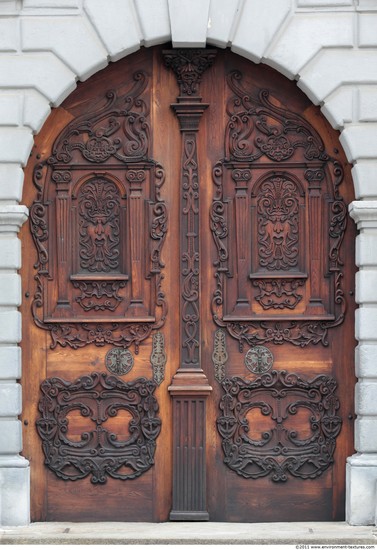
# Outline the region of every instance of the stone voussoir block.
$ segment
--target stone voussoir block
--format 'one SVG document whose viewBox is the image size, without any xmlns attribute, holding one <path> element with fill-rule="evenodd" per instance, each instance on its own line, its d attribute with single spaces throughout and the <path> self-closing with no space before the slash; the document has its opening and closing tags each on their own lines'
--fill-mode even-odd
<svg viewBox="0 0 377 550">
<path fill-rule="evenodd" d="M 21 422 L 18 420 L 2 420 L 0 417 L 0 454 L 17 454 L 21 452 L 22 448 L 22 433 Z M 0 388 L 1 391 L 1 385 Z"/>
<path fill-rule="evenodd" d="M 210 0 L 168 0 L 173 47 L 183 47 L 189 44 L 193 47 L 205 47 L 208 25 Z"/>
<path fill-rule="evenodd" d="M 20 414 L 22 410 L 22 401 L 21 388 L 20 384 L 14 383 L 2 383 L 0 386 L 0 417 L 7 417 L 16 416 Z M 1 430 L 1 424 L 0 427 Z"/>
<path fill-rule="evenodd" d="M 22 45 L 23 51 L 53 51 L 80 79 L 84 80 L 107 65 L 107 53 L 89 22 L 85 18 L 76 16 L 56 17 L 34 17 L 24 17 L 21 21 Z"/>
<path fill-rule="evenodd" d="M 358 159 L 375 159 L 377 156 L 377 123 L 366 123 L 364 124 L 354 124 L 346 127 L 341 134 L 340 140 L 349 161 L 352 162 Z M 376 59 L 376 65 L 377 63 L 377 57 Z"/>
<path fill-rule="evenodd" d="M 23 100 L 22 93 L 23 92 L 17 91 L 10 92 L 1 90 L 0 93 L 0 126 L 18 126 L 22 124 L 21 118 L 22 112 L 22 104 Z"/>
<path fill-rule="evenodd" d="M 84 10 L 92 23 L 105 46 L 112 61 L 115 61 L 139 49 L 141 40 L 141 31 L 139 27 L 136 11 L 132 0 L 106 0 L 106 10 L 103 9 L 103 0 L 84 0 Z"/>
<path fill-rule="evenodd" d="M 33 88 L 37 90 L 45 96 L 55 105 L 59 105 L 67 95 L 75 89 L 76 85 L 76 75 L 59 59 L 52 52 L 34 52 L 15 56 L 10 54 L 0 54 L 0 87 L 9 88 Z"/>
<path fill-rule="evenodd" d="M 20 378 L 21 374 L 21 348 L 15 345 L 13 346 L 0 346 L 0 380 L 16 380 Z"/>
<path fill-rule="evenodd" d="M 377 197 L 377 160 L 363 161 L 361 160 L 354 165 L 352 169 L 352 173 L 355 189 L 355 194 L 357 199 L 364 198 L 373 197 Z M 376 218 L 377 220 L 377 213 Z"/>
<path fill-rule="evenodd" d="M 320 12 L 322 13 L 298 14 L 291 18 L 281 35 L 265 55 L 268 60 L 268 64 L 274 67 L 290 77 L 297 75 L 302 67 L 309 61 L 324 47 L 352 47 L 354 43 L 354 13 L 338 13 Z"/>
<path fill-rule="evenodd" d="M 43 124 L 46 120 L 51 111 L 50 103 L 47 98 L 35 90 L 28 90 L 24 92 L 23 124 L 23 125 L 31 128 L 34 132 L 38 132 L 42 127 Z"/>
<path fill-rule="evenodd" d="M 234 34 L 232 41 L 232 51 L 250 59 L 255 62 L 259 62 L 284 21 L 290 13 L 291 5 L 291 0 L 255 0 L 252 2 L 243 2 L 242 9 Z"/>
<path fill-rule="evenodd" d="M 16 273 L 10 273 L 4 274 L 0 272 L 0 306 L 13 306 L 18 307 L 21 303 L 21 280 L 20 276 Z"/>
<path fill-rule="evenodd" d="M 346 123 L 352 122 L 354 118 L 354 101 L 355 87 L 347 86 L 342 86 L 329 97 L 321 108 L 323 113 L 334 128 L 338 129 L 342 129 Z"/>
<path fill-rule="evenodd" d="M 316 104 L 325 100 L 332 92 L 343 84 L 357 84 L 367 82 L 371 84 L 377 83 L 377 50 L 363 50 L 344 48 L 330 48 L 322 50 L 300 70 L 300 78 L 298 82 L 298 87 L 304 91 L 312 101 Z"/>
<path fill-rule="evenodd" d="M 135 5 L 141 29 L 144 44 L 148 47 L 168 41 L 171 36 L 169 15 L 168 4 L 168 0 L 135 0 Z"/>
<path fill-rule="evenodd" d="M 377 122 L 377 85 L 375 86 L 360 86 L 358 96 L 358 118 L 360 122 Z M 377 34 L 377 17 L 376 19 L 376 36 Z"/>
<path fill-rule="evenodd" d="M 225 48 L 231 41 L 233 28 L 235 28 L 237 24 L 241 9 L 241 5 L 236 2 L 231 2 L 228 0 L 218 0 L 215 2 L 211 2 L 209 14 L 207 36 L 207 40 L 209 43 L 219 47 Z"/>
<path fill-rule="evenodd" d="M 27 128 L 0 127 L 0 162 L 11 163 L 21 163 L 22 165 L 26 165 L 33 142 L 33 138 L 31 130 Z"/>
<path fill-rule="evenodd" d="M 0 164 L 0 200 L 14 200 L 20 203 L 22 196 L 22 189 L 23 185 L 24 175 L 21 165 L 16 163 L 11 164 L 2 163 L 4 164 Z"/>
</svg>

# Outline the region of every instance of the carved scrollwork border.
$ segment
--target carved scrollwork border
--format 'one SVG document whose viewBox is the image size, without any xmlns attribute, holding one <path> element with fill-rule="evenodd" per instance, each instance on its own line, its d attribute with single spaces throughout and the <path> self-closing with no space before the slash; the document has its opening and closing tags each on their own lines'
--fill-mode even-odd
<svg viewBox="0 0 377 550">
<path fill-rule="evenodd" d="M 144 378 L 140 378 L 128 383 L 106 373 L 95 372 L 83 376 L 72 382 L 56 377 L 44 380 L 41 385 L 41 396 L 38 407 L 40 415 L 36 422 L 37 430 L 42 442 L 46 466 L 60 479 L 73 481 L 90 476 L 92 484 L 105 484 L 109 477 L 121 480 L 133 479 L 141 475 L 153 465 L 157 438 L 161 429 L 161 420 L 157 415 L 159 407 L 154 394 L 157 384 Z M 73 411 L 78 412 L 92 422 L 93 430 L 82 432 L 80 440 L 70 438 L 69 425 L 69 414 Z M 106 421 L 111 417 L 116 417 L 120 410 L 127 411 L 130 416 L 128 437 L 121 437 L 106 428 Z"/>
<path fill-rule="evenodd" d="M 340 405 L 336 392 L 337 382 L 332 376 L 320 375 L 311 380 L 306 380 L 293 373 L 274 370 L 253 380 L 245 380 L 238 377 L 228 378 L 223 381 L 222 386 L 224 393 L 219 404 L 221 413 L 217 420 L 217 428 L 221 437 L 225 464 L 239 475 L 245 478 L 257 479 L 268 476 L 275 482 L 286 482 L 290 476 L 305 479 L 315 479 L 331 466 L 336 446 L 336 439 L 341 430 L 342 420 L 338 413 Z M 248 421 L 248 413 L 256 411 L 270 420 L 271 429 L 258 435 Z M 309 414 L 303 435 L 294 428 L 290 427 L 289 422 L 300 411 L 305 411 Z"/>
</svg>

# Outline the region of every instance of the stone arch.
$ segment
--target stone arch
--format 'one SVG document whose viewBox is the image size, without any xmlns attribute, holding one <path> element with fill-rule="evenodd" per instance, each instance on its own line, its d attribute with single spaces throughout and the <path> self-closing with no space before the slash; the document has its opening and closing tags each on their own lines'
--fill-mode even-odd
<svg viewBox="0 0 377 550">
<path fill-rule="evenodd" d="M 26 163 L 33 141 L 33 134 L 38 133 L 53 106 L 58 106 L 74 89 L 78 80 L 83 81 L 107 65 L 139 49 L 171 40 L 175 47 L 203 47 L 207 44 L 225 47 L 256 62 L 270 65 L 289 78 L 297 80 L 297 84 L 322 111 L 333 127 L 341 132 L 340 139 L 349 161 L 355 163 L 353 170 L 356 197 L 364 201 L 352 204 L 352 214 L 358 222 L 361 232 L 358 242 L 357 265 L 368 268 L 358 274 L 357 297 L 360 304 L 356 332 L 361 343 L 358 349 L 358 415 L 356 445 L 359 455 L 351 462 L 348 493 L 349 521 L 353 523 L 370 523 L 374 521 L 375 481 L 377 477 L 377 463 L 376 412 L 373 405 L 377 396 L 376 371 L 373 358 L 377 349 L 377 341 L 371 328 L 377 323 L 377 299 L 373 290 L 377 276 L 377 244 L 374 236 L 377 228 L 377 130 L 377 110 L 373 98 L 377 91 L 377 42 L 375 35 L 377 4 L 374 0 L 253 0 L 109 0 L 104 9 L 102 0 L 23 0 L 20 7 L 16 1 L 11 0 L 0 6 L 2 36 L 0 44 L 0 228 L 3 234 L 1 249 L 0 280 L 3 290 L 0 296 L 1 350 L 3 391 L 9 391 L 13 398 L 2 401 L 11 404 L 2 410 L 4 441 L 1 448 L 7 470 L 3 477 L 4 495 L 13 494 L 5 498 L 0 524 L 22 524 L 28 522 L 28 463 L 17 455 L 22 449 L 20 422 L 16 419 L 21 410 L 20 389 L 15 380 L 20 377 L 20 319 L 17 310 L 21 297 L 19 276 L 20 254 L 17 232 L 26 218 L 26 208 L 17 204 L 21 201 L 23 176 L 22 168 Z M 361 484 L 364 489 L 362 499 L 353 487 Z M 21 499 L 25 506 L 14 504 Z"/>
</svg>

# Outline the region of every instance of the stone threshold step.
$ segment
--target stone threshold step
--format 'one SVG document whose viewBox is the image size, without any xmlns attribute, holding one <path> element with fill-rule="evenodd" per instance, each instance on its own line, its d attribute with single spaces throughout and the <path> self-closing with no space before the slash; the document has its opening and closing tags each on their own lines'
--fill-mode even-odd
<svg viewBox="0 0 377 550">
<path fill-rule="evenodd" d="M 268 545 L 295 544 L 360 545 L 377 546 L 377 530 L 375 526 L 351 526 L 344 522 L 306 522 L 284 523 L 223 523 L 209 522 L 197 523 L 183 522 L 157 523 L 129 523 L 111 522 L 89 523 L 57 522 L 48 522 L 44 523 L 36 523 L 21 527 L 0 527 L 0 544 L 149 544 L 264 544 Z"/>
</svg>

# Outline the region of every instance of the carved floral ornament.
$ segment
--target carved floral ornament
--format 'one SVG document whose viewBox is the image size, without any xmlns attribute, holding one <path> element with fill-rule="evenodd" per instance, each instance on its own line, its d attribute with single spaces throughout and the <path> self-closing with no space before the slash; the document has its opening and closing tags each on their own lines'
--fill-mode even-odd
<svg viewBox="0 0 377 550">
<path fill-rule="evenodd" d="M 240 352 L 245 345 L 252 346 L 269 343 L 280 344 L 287 342 L 301 347 L 313 344 L 328 345 L 327 332 L 343 322 L 346 309 L 346 302 L 342 286 L 343 270 L 341 248 L 347 224 L 347 207 L 339 191 L 343 178 L 343 169 L 339 162 L 327 154 L 320 136 L 301 116 L 278 107 L 276 102 L 270 99 L 268 90 L 246 90 L 243 86 L 243 75 L 236 71 L 228 75 L 227 81 L 230 92 L 227 107 L 228 122 L 225 132 L 225 156 L 213 166 L 214 195 L 210 213 L 210 225 L 217 253 L 214 264 L 216 281 L 212 302 L 212 312 L 215 323 L 239 342 Z M 311 275 L 317 268 L 312 259 L 321 257 L 321 279 Z M 324 231 L 313 234 L 312 227 L 323 227 Z M 245 243 L 246 257 L 237 243 Z M 284 313 L 284 321 L 277 318 L 279 312 Z M 238 298 L 230 304 L 233 294 Z M 230 249 L 235 259 L 230 260 Z M 299 319 L 305 311 L 305 320 Z M 252 308 L 258 303 L 259 310 Z M 243 274 L 248 269 L 247 277 Z"/>
<path fill-rule="evenodd" d="M 60 132 L 47 159 L 39 161 L 34 170 L 34 184 L 37 190 L 37 197 L 30 210 L 30 228 L 38 254 L 35 279 L 37 288 L 32 305 L 33 316 L 37 326 L 50 332 L 53 348 L 59 345 L 77 348 L 93 343 L 98 346 L 108 344 L 127 348 L 133 344 L 137 354 L 139 344 L 155 330 L 163 326 L 167 312 L 167 306 L 162 288 L 163 268 L 161 253 L 167 230 L 167 208 L 160 195 L 165 176 L 162 166 L 148 155 L 150 146 L 149 105 L 143 94 L 149 83 L 146 74 L 140 71 L 135 73 L 128 92 L 118 97 L 115 91 L 107 92 L 105 101 L 101 101 L 90 111 L 76 118 Z M 132 280 L 131 273 L 141 282 L 142 290 Z M 55 284 L 57 299 L 52 289 Z M 141 262 L 142 255 L 147 258 Z"/>
</svg>

